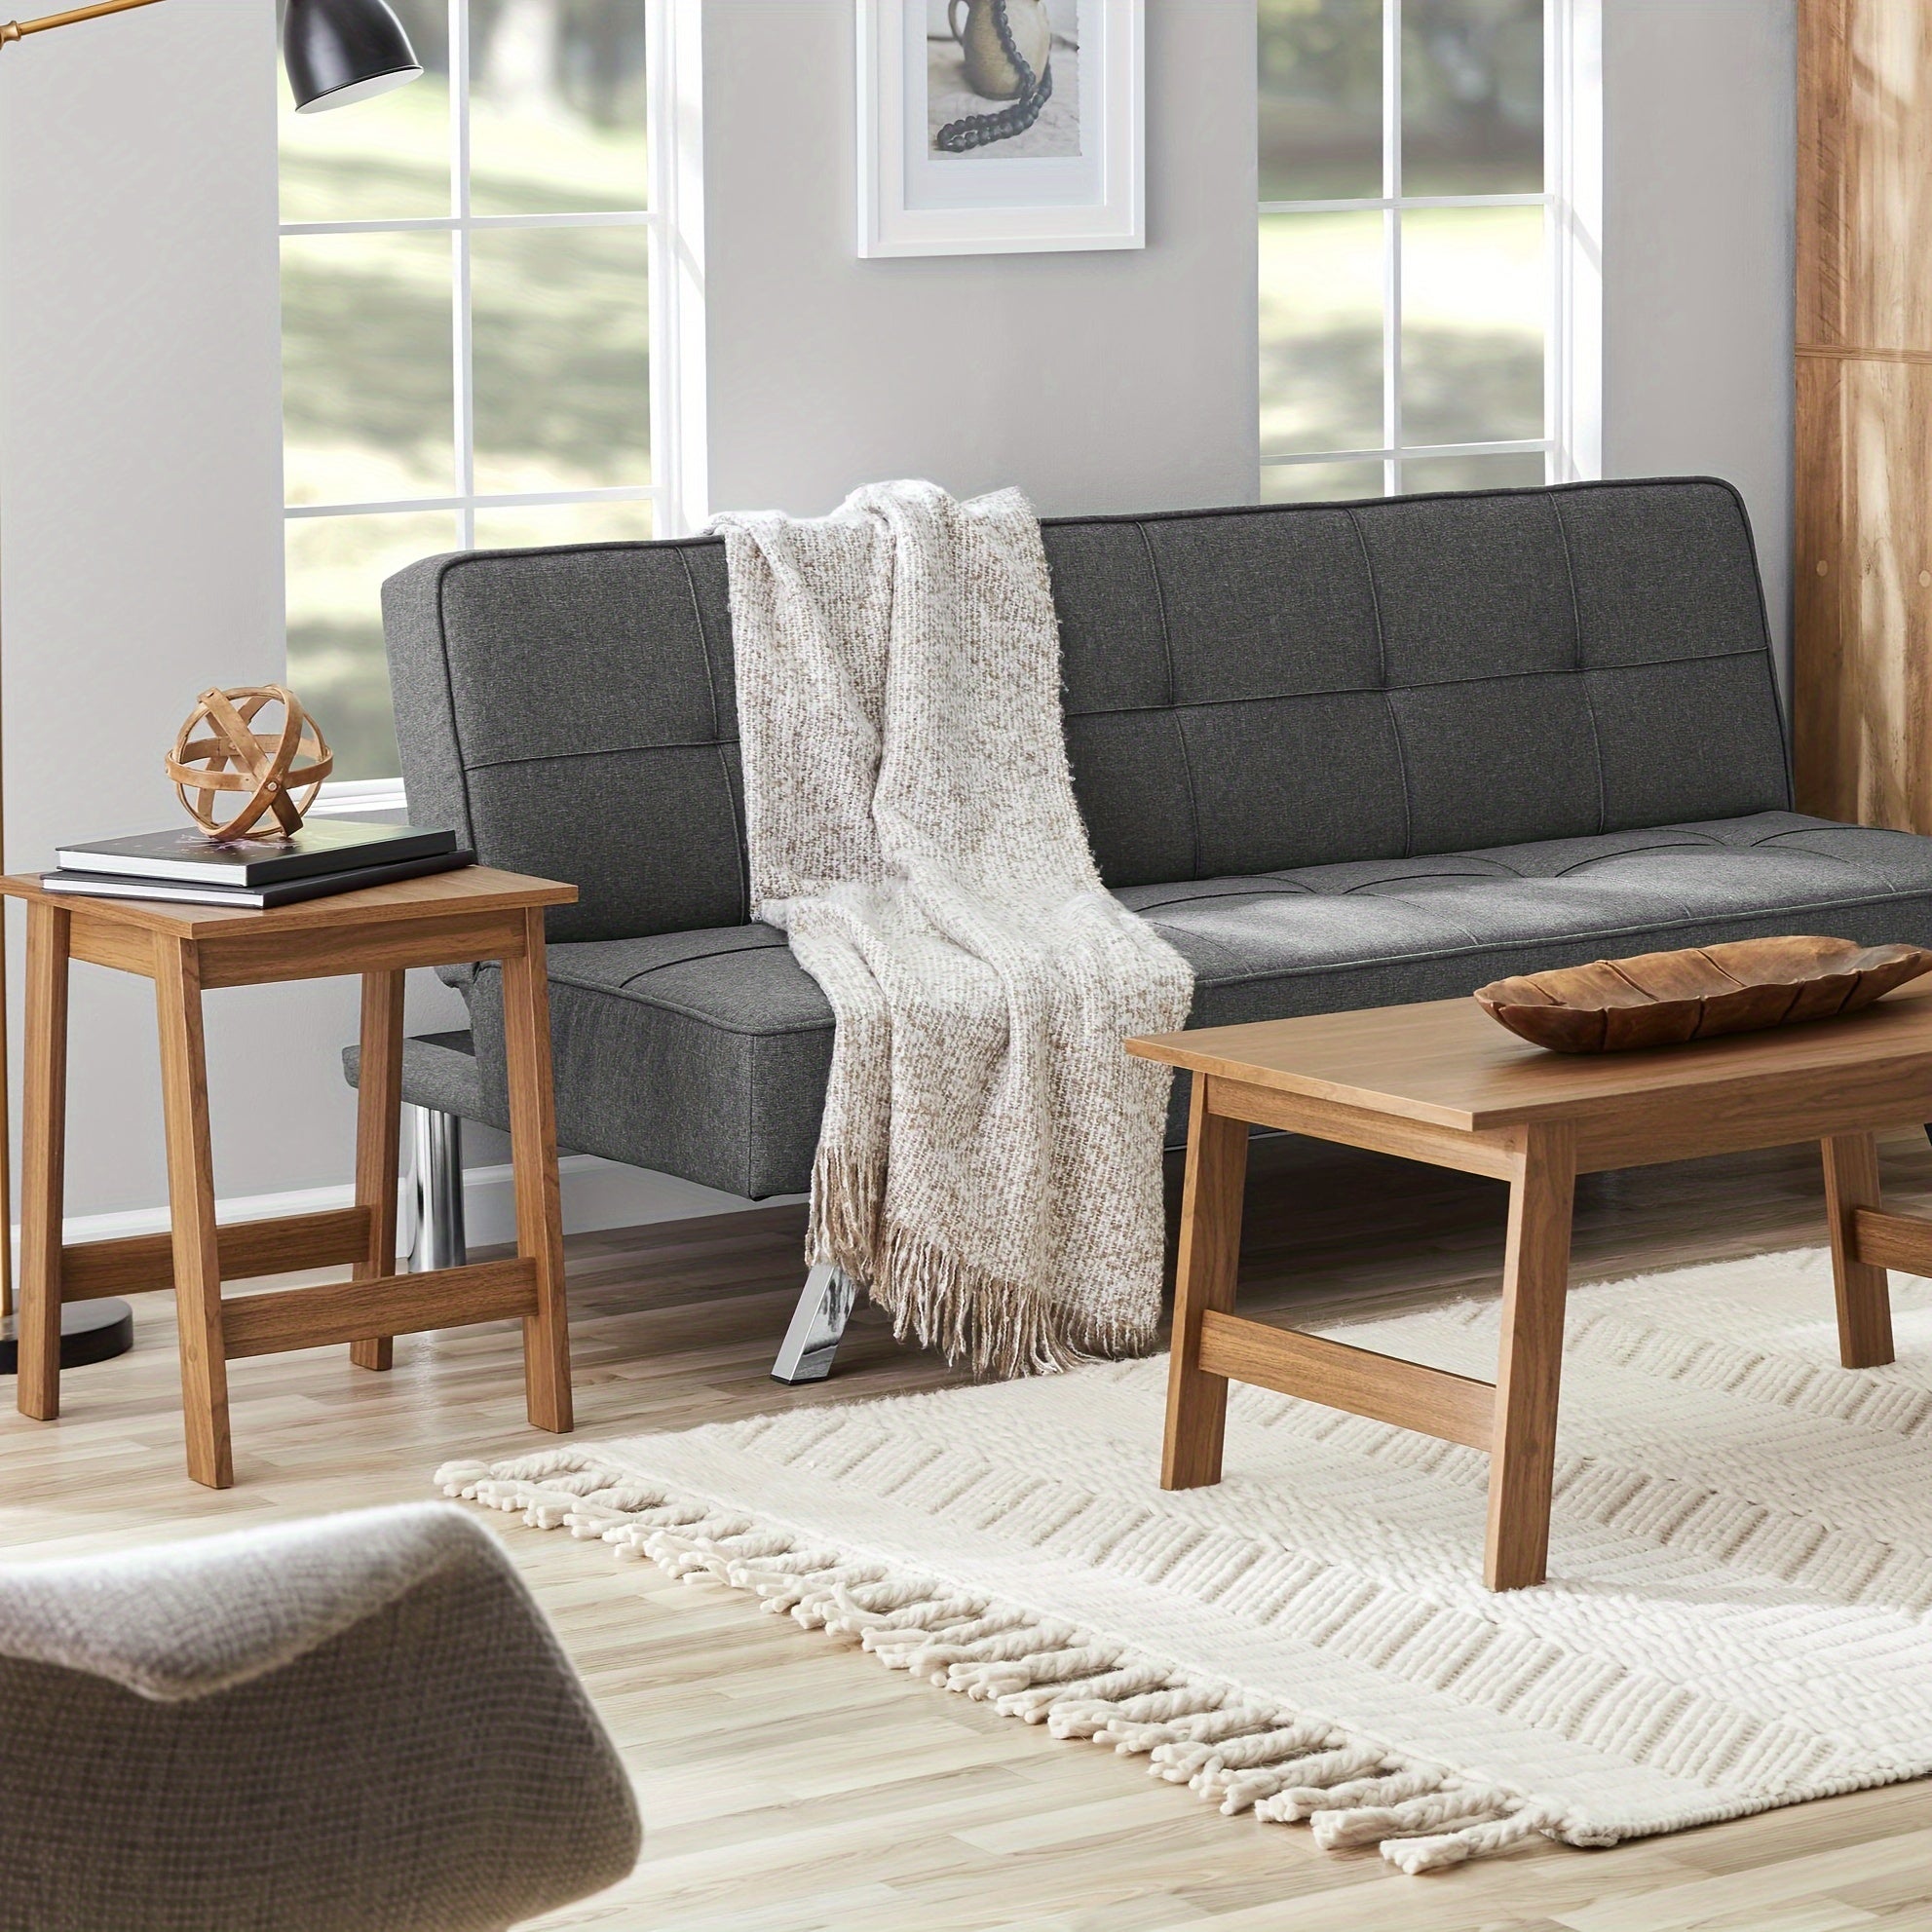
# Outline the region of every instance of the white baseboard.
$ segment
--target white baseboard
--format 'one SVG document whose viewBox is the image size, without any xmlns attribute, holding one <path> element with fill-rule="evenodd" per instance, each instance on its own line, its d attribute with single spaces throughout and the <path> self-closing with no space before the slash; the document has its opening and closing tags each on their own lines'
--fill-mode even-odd
<svg viewBox="0 0 1932 1932">
<path fill-rule="evenodd" d="M 739 1211 L 775 1202 L 756 1202 L 665 1175 L 630 1167 L 588 1155 L 569 1154 L 559 1158 L 565 1232 L 578 1233 Z M 465 1212 L 469 1240 L 478 1246 L 506 1243 L 515 1238 L 511 1166 L 505 1164 L 465 1169 Z M 354 1200 L 353 1187 L 345 1185 L 219 1199 L 215 1206 L 219 1224 L 249 1222 L 349 1206 Z M 159 1206 L 66 1218 L 62 1239 L 72 1243 L 166 1231 L 170 1222 L 167 1207 Z M 403 1186 L 398 1246 L 406 1253 L 413 1244 L 412 1192 Z"/>
<path fill-rule="evenodd" d="M 754 1201 L 657 1172 L 635 1168 L 588 1155 L 571 1154 L 559 1157 L 565 1231 L 574 1233 L 642 1226 L 777 1204 L 776 1200 Z M 507 1163 L 464 1170 L 465 1215 L 469 1241 L 479 1246 L 508 1242 L 515 1238 L 511 1169 Z"/>
</svg>

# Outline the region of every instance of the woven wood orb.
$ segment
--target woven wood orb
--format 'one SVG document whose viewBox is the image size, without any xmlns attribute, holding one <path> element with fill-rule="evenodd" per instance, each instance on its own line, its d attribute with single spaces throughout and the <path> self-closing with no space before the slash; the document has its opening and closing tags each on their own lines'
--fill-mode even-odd
<svg viewBox="0 0 1932 1932">
<path fill-rule="evenodd" d="M 332 768 L 332 756 L 321 732 L 292 692 L 281 684 L 206 690 L 179 732 L 164 763 L 187 812 L 216 842 L 242 838 L 266 817 L 274 820 L 262 833 L 293 835 Z M 256 729 L 262 713 L 281 706 L 280 729 Z M 239 809 L 222 815 L 240 794 Z"/>
</svg>

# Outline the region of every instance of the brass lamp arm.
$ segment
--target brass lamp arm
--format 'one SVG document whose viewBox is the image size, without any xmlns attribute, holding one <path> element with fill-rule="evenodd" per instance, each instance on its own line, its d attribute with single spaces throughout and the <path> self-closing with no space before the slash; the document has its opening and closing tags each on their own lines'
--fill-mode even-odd
<svg viewBox="0 0 1932 1932">
<path fill-rule="evenodd" d="M 34 33 L 156 3 L 156 0 L 97 0 L 97 3 L 22 21 L 0 22 L 0 46 Z"/>
</svg>

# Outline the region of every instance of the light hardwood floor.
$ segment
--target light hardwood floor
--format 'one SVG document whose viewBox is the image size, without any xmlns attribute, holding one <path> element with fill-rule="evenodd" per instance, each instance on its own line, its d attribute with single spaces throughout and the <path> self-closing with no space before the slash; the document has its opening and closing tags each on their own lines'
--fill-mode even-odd
<svg viewBox="0 0 1932 1932">
<path fill-rule="evenodd" d="M 1373 1852 L 1321 1854 L 1304 1831 L 1229 1818 L 1112 1754 L 1065 1742 L 893 1674 L 713 1585 L 669 1584 L 653 1568 L 489 1514 L 577 1659 L 634 1773 L 649 1834 L 643 1862 L 624 1887 L 542 1921 L 545 1926 L 868 1932 L 1006 1926 L 1076 1932 L 1213 1926 L 1226 1932 L 1837 1932 L 1932 1927 L 1932 1782 L 1898 1786 L 1596 1853 L 1545 1845 L 1418 1880 L 1391 1874 Z M 13 1560 L 116 1547 L 427 1494 L 433 1466 L 453 1454 L 506 1454 L 550 1441 L 524 1423 L 518 1335 L 510 1323 L 398 1341 L 391 1375 L 357 1371 L 339 1348 L 237 1363 L 231 1381 L 237 1488 L 211 1494 L 185 1477 L 170 1297 L 152 1295 L 137 1304 L 139 1345 L 130 1357 L 70 1373 L 57 1423 L 0 1418 L 0 1539 Z M 857 1316 L 831 1384 L 790 1392 L 765 1376 L 798 1279 L 799 1210 L 780 1209 L 570 1241 L 578 1436 L 591 1439 L 947 1383 L 935 1359 L 897 1350 L 870 1310 Z M 1501 1260 L 1502 1186 L 1361 1154 L 1258 1147 L 1250 1182 L 1241 1307 L 1299 1316 L 1399 1306 L 1494 1282 Z M 1583 1179 L 1577 1194 L 1575 1278 L 1586 1279 L 1821 1241 L 1821 1185 L 1816 1151 L 1794 1149 Z M 1900 1204 L 1932 1209 L 1932 1154 L 1921 1139 L 1884 1144 L 1885 1186 Z"/>
</svg>

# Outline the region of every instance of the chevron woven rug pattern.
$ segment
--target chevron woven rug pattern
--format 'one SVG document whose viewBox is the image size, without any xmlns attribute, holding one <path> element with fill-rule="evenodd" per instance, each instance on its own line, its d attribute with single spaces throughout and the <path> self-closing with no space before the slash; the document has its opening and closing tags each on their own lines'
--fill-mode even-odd
<svg viewBox="0 0 1932 1932">
<path fill-rule="evenodd" d="M 1232 1812 L 1310 1825 L 1323 1845 L 1375 1843 L 1402 1870 L 1433 1870 L 1539 1833 L 1575 1844 L 1609 1843 L 1932 1771 L 1932 1282 L 1893 1275 L 1898 1363 L 1855 1373 L 1837 1366 L 1829 1258 L 1807 1250 L 1579 1288 L 1572 1292 L 1549 1583 L 1496 1597 L 1480 1585 L 1488 1458 L 1477 1452 L 1254 1389 L 1233 1389 L 1224 1483 L 1172 1496 L 1157 1489 L 1164 1358 L 910 1397 L 805 1407 L 735 1423 L 443 1467 L 443 1488 L 695 1576 L 713 1575 L 880 1659 L 1069 1738 L 1107 1745 Z M 1468 1375 L 1494 1373 L 1496 1305 L 1487 1298 L 1323 1331 Z"/>
</svg>

